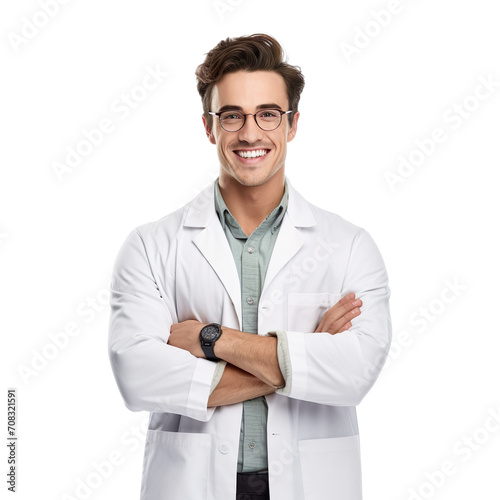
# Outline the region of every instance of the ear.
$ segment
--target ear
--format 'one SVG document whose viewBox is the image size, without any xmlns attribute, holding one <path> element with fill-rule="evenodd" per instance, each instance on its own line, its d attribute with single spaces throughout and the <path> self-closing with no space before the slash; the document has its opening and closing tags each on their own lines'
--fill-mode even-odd
<svg viewBox="0 0 500 500">
<path fill-rule="evenodd" d="M 297 130 L 297 124 L 300 114 L 301 113 L 297 111 L 293 116 L 292 125 L 291 125 L 287 135 L 287 142 L 290 142 L 295 137 Z"/>
<path fill-rule="evenodd" d="M 207 137 L 212 144 L 216 144 L 215 138 L 212 132 L 212 131 L 209 127 L 204 115 L 202 115 L 202 119 L 205 130 Z"/>
</svg>

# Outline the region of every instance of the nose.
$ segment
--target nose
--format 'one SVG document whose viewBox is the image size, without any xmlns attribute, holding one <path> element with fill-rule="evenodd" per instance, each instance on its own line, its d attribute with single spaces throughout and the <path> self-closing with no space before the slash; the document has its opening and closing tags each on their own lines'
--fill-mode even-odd
<svg viewBox="0 0 500 500">
<path fill-rule="evenodd" d="M 239 139 L 242 141 L 245 141 L 251 144 L 257 142 L 263 138 L 263 131 L 258 126 L 256 122 L 255 117 L 249 114 L 246 117 L 244 125 L 238 132 Z"/>
</svg>

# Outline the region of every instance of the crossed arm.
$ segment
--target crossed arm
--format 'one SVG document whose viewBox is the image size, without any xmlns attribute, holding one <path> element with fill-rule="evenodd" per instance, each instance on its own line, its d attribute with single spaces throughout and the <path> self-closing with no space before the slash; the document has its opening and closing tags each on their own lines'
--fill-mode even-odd
<svg viewBox="0 0 500 500">
<path fill-rule="evenodd" d="M 217 357 L 227 362 L 222 377 L 210 396 L 208 402 L 208 407 L 212 407 L 232 404 L 272 393 L 278 388 L 284 386 L 285 382 L 279 366 L 277 352 L 277 337 L 262 336 L 240 331 L 222 326 L 223 333 L 215 345 L 214 352 Z M 351 320 L 360 314 L 361 300 L 356 298 L 353 292 L 340 299 L 334 306 L 326 311 L 314 333 L 319 332 L 327 332 L 333 335 L 344 331 L 352 327 Z M 199 335 L 201 328 L 206 325 L 195 320 L 187 320 L 172 325 L 168 344 L 188 351 L 193 355 L 199 358 L 206 358 L 200 346 Z"/>
</svg>

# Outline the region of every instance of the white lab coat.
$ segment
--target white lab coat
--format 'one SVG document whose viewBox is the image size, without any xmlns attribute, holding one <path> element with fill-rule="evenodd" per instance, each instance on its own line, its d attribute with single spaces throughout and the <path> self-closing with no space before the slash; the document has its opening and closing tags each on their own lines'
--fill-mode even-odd
<svg viewBox="0 0 500 500">
<path fill-rule="evenodd" d="M 288 179 L 289 201 L 269 264 L 258 307 L 258 335 L 277 330 L 286 330 L 291 362 L 290 395 L 284 395 L 282 389 L 266 397 L 268 408 L 268 465 L 272 500 L 361 500 L 361 471 L 358 427 L 355 408 L 374 383 L 386 359 L 391 337 L 388 278 L 379 250 L 367 232 L 336 215 L 310 204 L 291 185 Z M 194 357 L 187 351 L 167 345 L 171 324 L 193 318 L 205 323 L 215 322 L 241 331 L 241 288 L 234 259 L 214 207 L 214 187 L 212 183 L 187 205 L 155 222 L 142 225 L 129 234 L 118 253 L 112 275 L 109 352 L 112 368 L 126 407 L 133 411 L 151 411 L 144 455 L 141 500 L 231 500 L 235 498 L 238 451 L 242 410 L 242 403 L 206 409 L 216 362 Z M 334 335 L 314 332 L 324 312 L 351 290 L 363 301 L 362 312 L 348 331 Z"/>
</svg>

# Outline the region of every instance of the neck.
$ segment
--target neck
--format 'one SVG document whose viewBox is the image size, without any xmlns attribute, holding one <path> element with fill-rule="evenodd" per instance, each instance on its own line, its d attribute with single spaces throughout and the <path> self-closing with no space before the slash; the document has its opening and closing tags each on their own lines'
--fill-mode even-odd
<svg viewBox="0 0 500 500">
<path fill-rule="evenodd" d="M 231 176 L 219 175 L 219 181 L 220 191 L 228 208 L 240 225 L 246 234 L 250 234 L 269 214 L 272 210 L 278 206 L 283 196 L 285 183 L 284 173 L 284 169 L 282 168 L 265 183 L 257 186 L 247 186 L 240 183 Z"/>
</svg>

